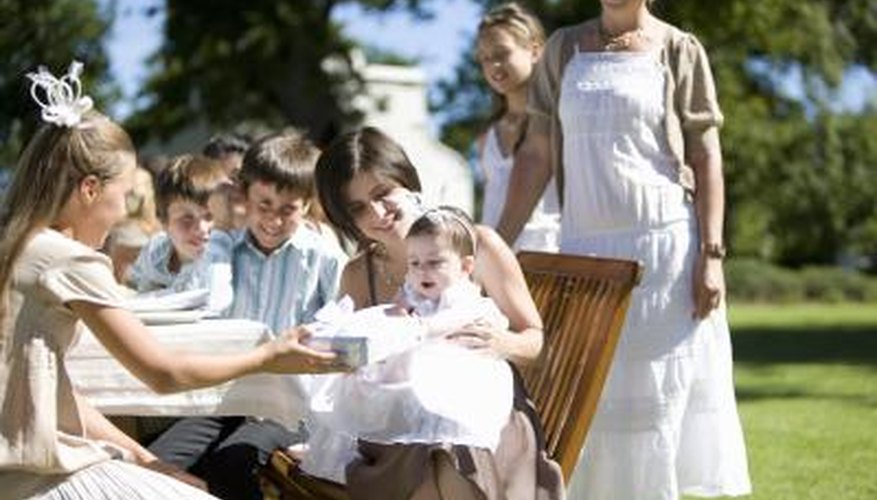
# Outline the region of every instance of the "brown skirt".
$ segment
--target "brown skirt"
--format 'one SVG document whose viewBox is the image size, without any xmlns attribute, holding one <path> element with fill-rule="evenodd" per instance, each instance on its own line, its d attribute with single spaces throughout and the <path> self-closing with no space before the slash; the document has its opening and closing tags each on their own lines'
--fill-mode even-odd
<svg viewBox="0 0 877 500">
<path fill-rule="evenodd" d="M 509 421 L 502 431 L 498 448 L 494 454 L 488 449 L 456 445 L 430 444 L 381 444 L 364 441 L 359 442 L 359 458 L 348 465 L 346 471 L 346 493 L 344 486 L 308 476 L 299 470 L 294 471 L 289 478 L 300 491 L 293 498 L 336 500 L 347 498 L 351 500 L 554 500 L 565 499 L 565 491 L 560 466 L 546 456 L 538 419 L 516 376 L 515 408 Z"/>
<path fill-rule="evenodd" d="M 348 465 L 346 473 L 348 494 L 352 500 L 464 499 L 483 500 L 557 500 L 565 497 L 561 468 L 537 447 L 536 434 L 524 413 L 515 410 L 510 421 L 503 430 L 499 446 L 495 454 L 486 449 L 451 445 L 389 445 L 361 442 L 359 449 L 361 458 Z"/>
</svg>

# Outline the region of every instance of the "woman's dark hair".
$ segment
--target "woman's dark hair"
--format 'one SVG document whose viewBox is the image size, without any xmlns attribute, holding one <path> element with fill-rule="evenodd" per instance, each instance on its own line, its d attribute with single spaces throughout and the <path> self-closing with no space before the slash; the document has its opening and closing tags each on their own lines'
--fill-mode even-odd
<svg viewBox="0 0 877 500">
<path fill-rule="evenodd" d="M 360 243 L 364 243 L 368 240 L 356 226 L 353 216 L 349 213 L 345 191 L 351 180 L 360 172 L 376 174 L 414 192 L 421 192 L 421 184 L 416 170 L 400 145 L 378 129 L 373 127 L 365 127 L 341 135 L 331 142 L 318 160 L 315 173 L 315 180 L 318 197 L 329 221 L 346 236 Z"/>
</svg>

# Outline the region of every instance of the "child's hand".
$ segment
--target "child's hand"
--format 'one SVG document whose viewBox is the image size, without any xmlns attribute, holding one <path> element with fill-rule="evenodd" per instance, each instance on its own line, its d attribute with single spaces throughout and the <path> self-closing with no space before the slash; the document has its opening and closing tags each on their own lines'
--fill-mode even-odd
<svg viewBox="0 0 877 500">
<path fill-rule="evenodd" d="M 410 315 L 407 309 L 403 306 L 399 304 L 395 304 L 386 308 L 385 315 L 398 317 L 399 316 L 406 317 Z"/>
<path fill-rule="evenodd" d="M 404 289 L 400 288 L 397 292 L 393 298 L 392 303 L 397 307 L 407 312 L 408 308 L 409 310 L 409 305 L 405 297 Z"/>
<path fill-rule="evenodd" d="M 333 352 L 313 349 L 303 344 L 303 340 L 310 336 L 310 332 L 305 327 L 299 326 L 288 329 L 280 334 L 277 339 L 265 346 L 268 351 L 268 357 L 263 366 L 264 371 L 272 373 L 284 373 L 288 374 L 333 372 L 344 371 L 346 367 L 337 361 L 337 355 Z"/>
</svg>

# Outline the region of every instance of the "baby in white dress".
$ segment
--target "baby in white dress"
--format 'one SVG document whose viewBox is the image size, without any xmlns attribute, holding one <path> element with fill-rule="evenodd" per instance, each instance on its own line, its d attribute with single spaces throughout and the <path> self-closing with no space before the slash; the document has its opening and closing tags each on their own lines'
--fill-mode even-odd
<svg viewBox="0 0 877 500">
<path fill-rule="evenodd" d="M 393 305 L 378 306 L 335 317 L 316 328 L 323 333 L 340 324 L 353 335 L 363 335 L 370 341 L 368 363 L 351 374 L 328 376 L 315 383 L 311 404 L 310 439 L 301 467 L 308 473 L 344 483 L 344 466 L 356 457 L 356 439 L 385 443 L 444 443 L 469 445 L 496 449 L 501 429 L 508 419 L 512 403 L 512 375 L 506 362 L 455 342 L 452 335 L 473 323 L 482 323 L 498 329 L 508 329 L 508 320 L 470 279 L 474 269 L 475 233 L 467 215 L 450 208 L 440 208 L 428 211 L 413 224 L 407 237 L 408 267 L 406 282 Z M 392 349 L 382 348 L 381 338 L 389 339 Z"/>
</svg>

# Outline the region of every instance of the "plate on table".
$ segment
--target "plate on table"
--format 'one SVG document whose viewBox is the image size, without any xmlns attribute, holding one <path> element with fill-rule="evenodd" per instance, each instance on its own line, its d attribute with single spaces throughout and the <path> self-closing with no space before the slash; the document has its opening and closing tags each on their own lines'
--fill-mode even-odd
<svg viewBox="0 0 877 500">
<path fill-rule="evenodd" d="M 125 301 L 124 306 L 128 309 L 138 314 L 156 312 L 182 312 L 190 310 L 195 310 L 206 305 L 209 295 L 209 289 L 196 289 L 180 292 L 175 292 L 147 293 L 136 296 Z"/>
<path fill-rule="evenodd" d="M 178 311 L 150 311 L 136 312 L 135 314 L 144 324 L 151 325 L 161 325 L 185 323 L 190 323 L 198 321 L 211 315 L 211 311 L 201 310 L 180 310 Z"/>
</svg>

